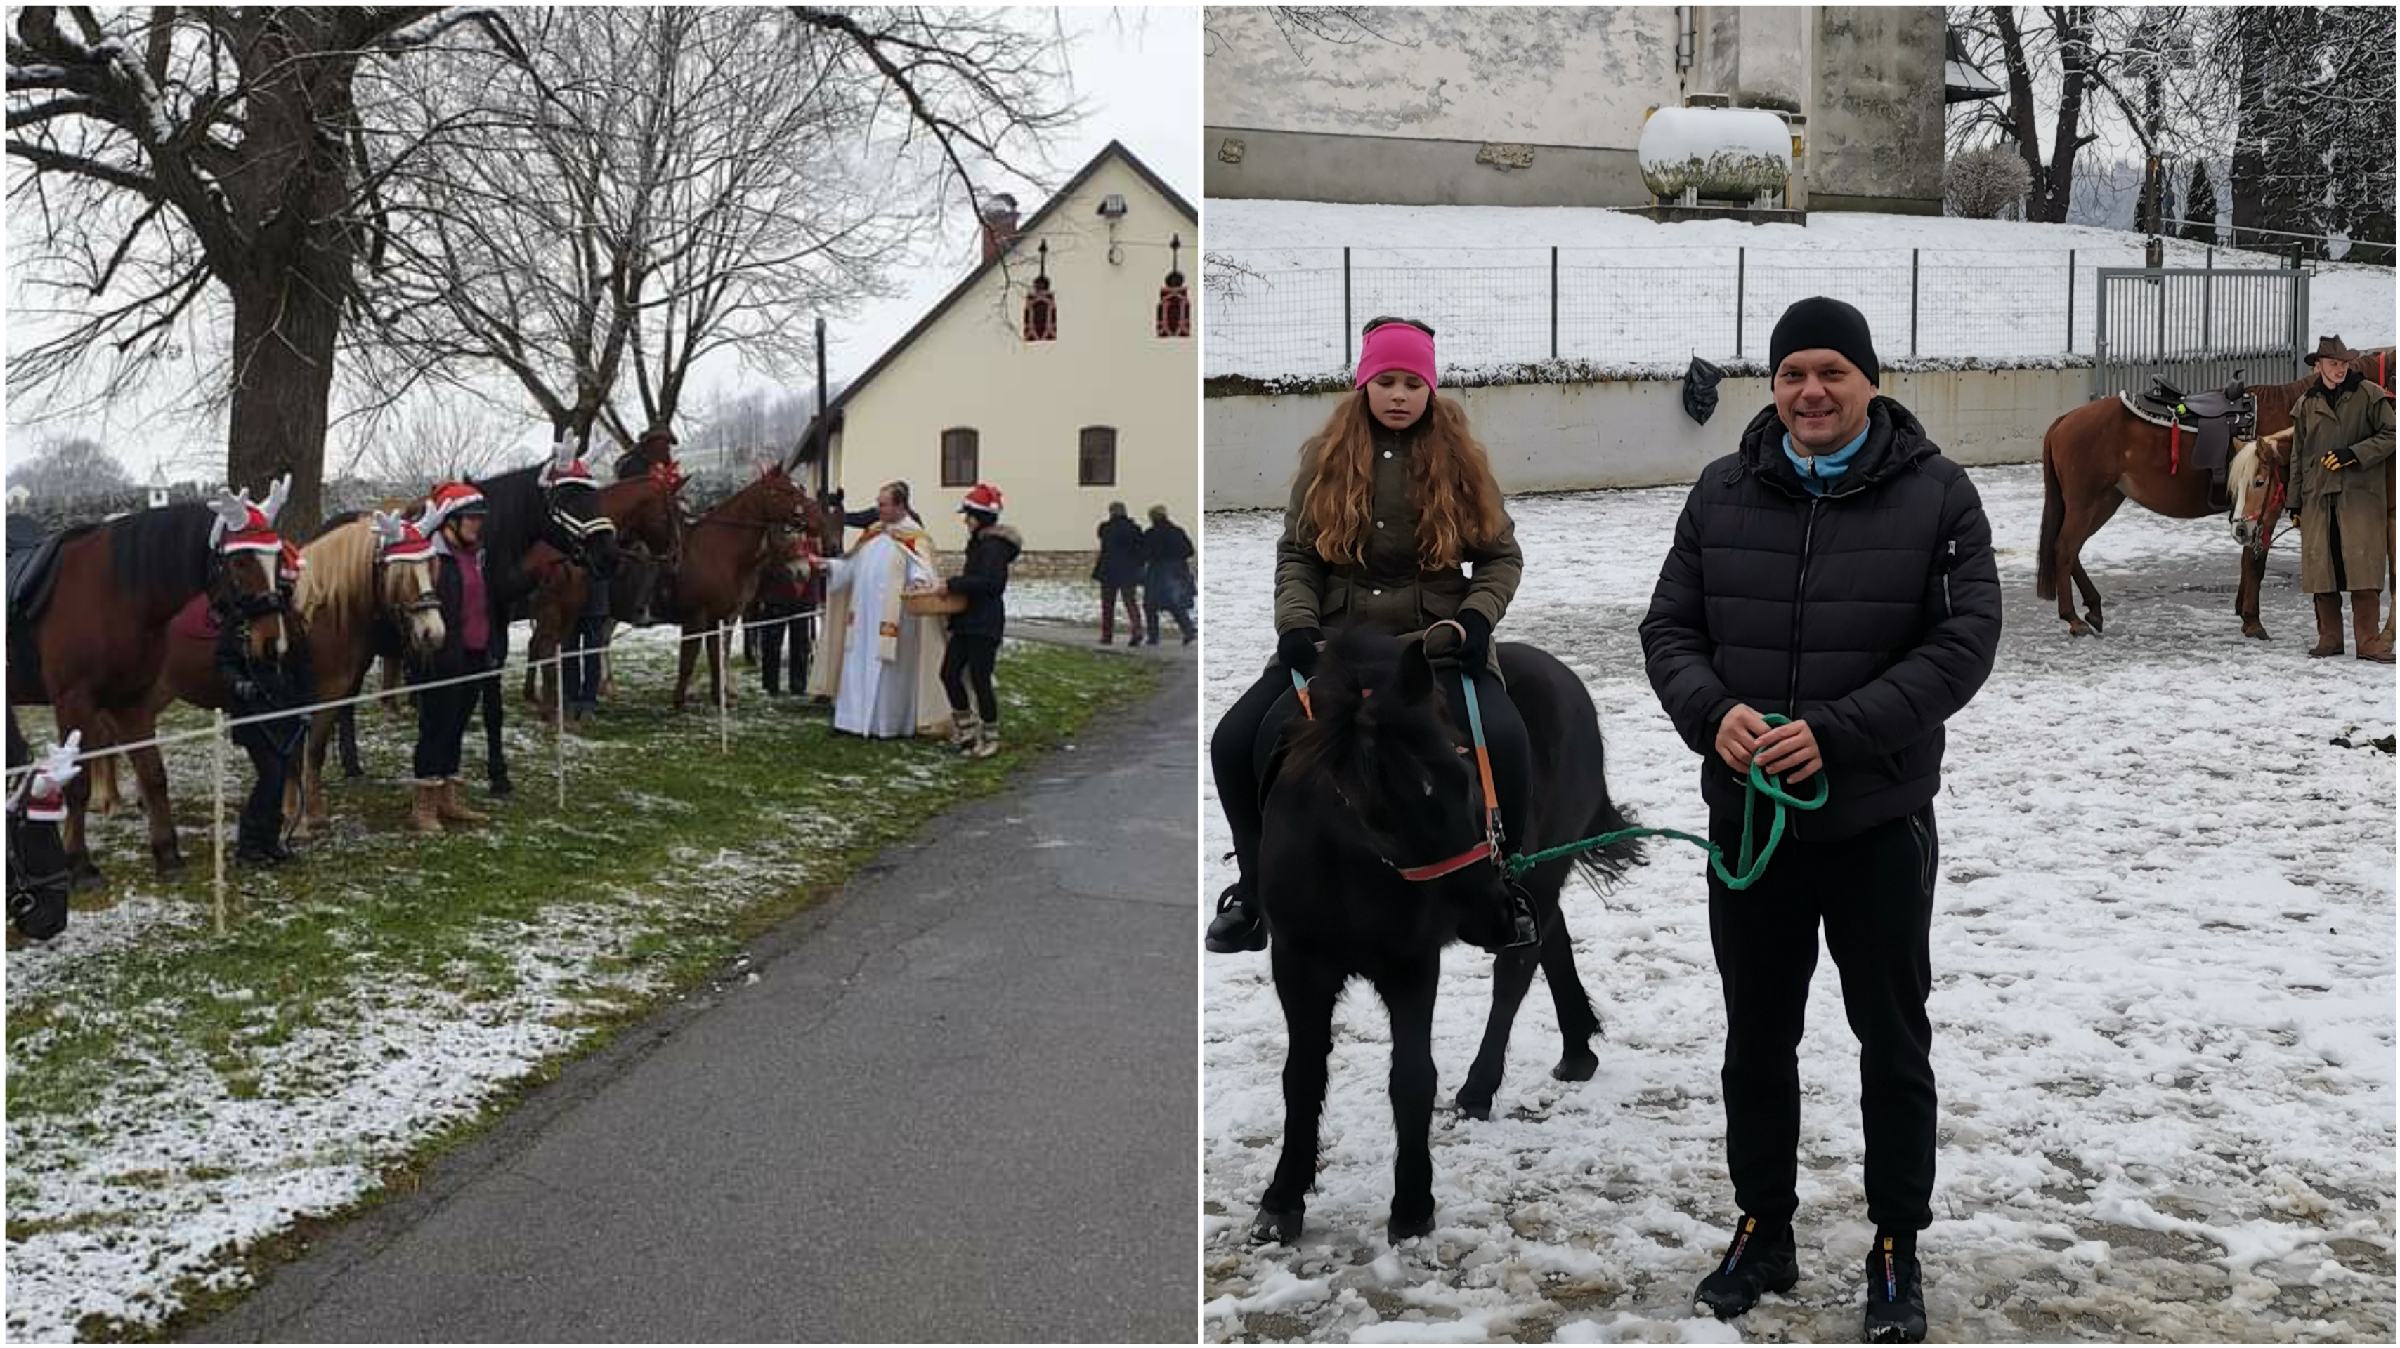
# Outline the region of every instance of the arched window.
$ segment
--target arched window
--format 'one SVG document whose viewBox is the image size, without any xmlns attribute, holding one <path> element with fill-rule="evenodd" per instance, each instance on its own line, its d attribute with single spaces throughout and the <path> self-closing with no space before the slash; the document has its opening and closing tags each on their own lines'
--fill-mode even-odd
<svg viewBox="0 0 2400 1348">
<path fill-rule="evenodd" d="M 979 432 L 972 428 L 959 427 L 944 430 L 941 434 L 941 485 L 945 487 L 971 487 L 979 480 Z"/>
<path fill-rule="evenodd" d="M 1083 486 L 1112 486 L 1116 484 L 1117 430 L 1108 426 L 1088 426 L 1081 429 L 1079 445 L 1079 483 Z"/>
<path fill-rule="evenodd" d="M 1057 298 L 1052 289 L 1052 284 L 1046 273 L 1047 241 L 1040 244 L 1040 266 L 1024 304 L 1023 323 L 1024 339 L 1029 342 L 1057 340 L 1058 320 Z"/>
<path fill-rule="evenodd" d="M 1180 239 L 1179 234 L 1171 238 L 1171 264 L 1161 288 L 1156 309 L 1155 335 L 1160 338 L 1189 338 L 1191 334 L 1191 302 L 1185 278 L 1179 266 Z"/>
</svg>

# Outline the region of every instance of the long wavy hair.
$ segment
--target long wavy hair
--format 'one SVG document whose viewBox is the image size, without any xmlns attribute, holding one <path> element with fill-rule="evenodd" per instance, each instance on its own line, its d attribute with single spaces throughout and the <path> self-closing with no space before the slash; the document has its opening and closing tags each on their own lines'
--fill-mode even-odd
<svg viewBox="0 0 2400 1348">
<path fill-rule="evenodd" d="M 1467 550 L 1487 543 L 1499 533 L 1503 519 L 1502 498 L 1485 449 L 1473 434 L 1463 410 L 1455 401 L 1435 395 L 1414 430 L 1416 438 L 1409 456 L 1409 497 L 1420 513 L 1416 543 L 1420 566 L 1427 571 L 1457 567 Z M 1371 531 L 1376 422 L 1363 389 L 1340 405 L 1320 432 L 1303 445 L 1298 479 L 1306 484 L 1302 513 L 1319 555 L 1332 564 L 1356 564 L 1363 560 L 1366 535 Z"/>
</svg>

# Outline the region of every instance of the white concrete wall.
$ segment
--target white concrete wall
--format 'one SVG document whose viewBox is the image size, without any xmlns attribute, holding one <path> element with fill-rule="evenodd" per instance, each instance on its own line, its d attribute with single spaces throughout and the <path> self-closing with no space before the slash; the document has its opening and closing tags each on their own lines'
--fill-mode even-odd
<svg viewBox="0 0 2400 1348">
<path fill-rule="evenodd" d="M 1503 490 L 1519 492 L 1655 486 L 1690 482 L 1704 464 L 1731 451 L 1751 416 L 1772 401 L 1764 377 L 1729 378 L 1719 385 L 1720 405 L 1706 427 L 1694 424 L 1682 407 L 1680 380 L 1514 385 L 1456 391 L 1490 453 Z M 1949 458 L 1971 465 L 2037 462 L 2042 434 L 2057 417 L 2088 400 L 2088 369 L 1887 373 L 1882 390 L 1910 409 Z M 1279 507 L 1285 505 L 1300 443 L 1322 426 L 1345 393 L 1281 397 L 1219 397 L 1204 403 L 1208 509 Z"/>
<path fill-rule="evenodd" d="M 1367 23 L 1375 35 L 1342 45 L 1295 33 L 1289 41 L 1265 8 L 1210 8 L 1206 13 L 1205 122 L 1215 128 L 1632 149 L 1648 107 L 1674 104 L 1681 98 L 1675 66 L 1676 16 L 1673 6 L 1397 7 L 1372 10 Z"/>
<path fill-rule="evenodd" d="M 847 406 L 834 454 L 834 478 L 854 505 L 870 501 L 879 484 L 896 479 L 910 482 L 920 512 L 945 550 L 963 547 L 965 533 L 954 511 L 963 489 L 940 486 L 940 437 L 947 427 L 973 427 L 980 432 L 980 475 L 1006 493 L 1005 521 L 1021 531 L 1030 550 L 1087 550 L 1110 501 L 1124 500 L 1138 519 L 1151 504 L 1165 504 L 1178 519 L 1191 516 L 1198 483 L 1198 338 L 1156 338 L 1153 309 L 1169 262 L 1168 239 L 1180 234 L 1185 275 L 1198 280 L 1199 240 L 1194 224 L 1120 159 L 1103 166 L 1033 234 L 1020 241 L 1005 274 L 997 269 L 868 383 Z M 1058 340 L 1031 344 L 1021 339 L 1022 299 L 1035 274 L 1035 251 L 1045 238 L 1059 311 Z M 1079 430 L 1090 424 L 1118 429 L 1116 484 L 1079 486 Z M 1108 224 L 1095 214 L 1101 199 L 1122 193 L 1131 211 L 1116 228 L 1124 260 L 1110 262 Z"/>
</svg>

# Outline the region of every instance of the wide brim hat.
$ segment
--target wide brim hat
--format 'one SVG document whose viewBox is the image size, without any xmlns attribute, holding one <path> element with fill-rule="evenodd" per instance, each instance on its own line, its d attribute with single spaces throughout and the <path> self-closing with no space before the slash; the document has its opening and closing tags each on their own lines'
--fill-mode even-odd
<svg viewBox="0 0 2400 1348">
<path fill-rule="evenodd" d="M 2307 356 L 2304 363 L 2312 369 L 2318 362 L 2330 359 L 2340 360 L 2349 363 L 2356 363 L 2363 359 L 2361 353 L 2348 347 L 2338 335 L 2320 337 L 2316 349 Z"/>
</svg>

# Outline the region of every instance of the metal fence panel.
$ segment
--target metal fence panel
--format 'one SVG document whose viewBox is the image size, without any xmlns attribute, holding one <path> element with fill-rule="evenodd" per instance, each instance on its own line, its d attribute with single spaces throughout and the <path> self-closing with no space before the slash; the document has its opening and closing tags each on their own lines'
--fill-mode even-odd
<svg viewBox="0 0 2400 1348">
<path fill-rule="evenodd" d="M 2281 383 L 2295 377 L 2307 348 L 2308 275 L 2298 270 L 2168 268 L 2164 269 L 2106 268 L 2099 270 L 2093 389 L 2095 396 L 2147 387 L 2153 378 L 2162 378 L 2187 391 L 2219 388 L 2238 378 L 2250 383 Z"/>
</svg>

